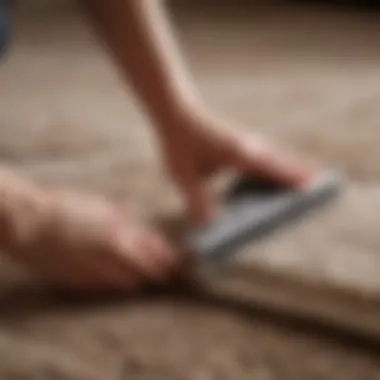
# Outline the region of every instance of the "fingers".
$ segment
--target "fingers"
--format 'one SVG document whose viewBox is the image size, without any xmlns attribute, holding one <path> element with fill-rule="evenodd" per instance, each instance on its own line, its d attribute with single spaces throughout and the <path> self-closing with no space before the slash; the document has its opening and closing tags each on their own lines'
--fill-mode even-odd
<svg viewBox="0 0 380 380">
<path fill-rule="evenodd" d="M 272 181 L 282 186 L 298 189 L 302 189 L 308 186 L 315 177 L 316 171 L 310 164 L 291 154 L 283 151 L 279 148 L 268 142 L 255 136 L 241 136 L 238 141 L 234 141 L 234 149 L 226 148 L 225 154 L 223 160 L 219 166 L 214 163 L 207 163 L 203 165 L 206 169 L 197 171 L 198 167 L 194 169 L 185 165 L 177 169 L 177 180 L 185 197 L 185 200 L 188 207 L 188 213 L 191 221 L 198 225 L 206 223 L 212 219 L 218 211 L 219 206 L 216 198 L 206 186 L 205 176 L 208 176 L 217 169 L 221 169 L 230 166 L 247 175 Z"/>
<path fill-rule="evenodd" d="M 186 212 L 191 222 L 196 225 L 201 225 L 210 221 L 217 209 L 217 203 L 215 198 L 207 188 L 205 178 L 215 170 L 215 164 L 207 163 L 200 166 L 195 157 L 179 155 L 177 160 L 172 160 L 169 170 L 172 177 L 176 183 L 184 199 L 187 208 Z"/>
<path fill-rule="evenodd" d="M 178 261 L 176 253 L 162 237 L 150 230 L 135 225 L 131 226 L 132 220 L 127 224 L 121 219 L 118 225 L 108 223 L 105 227 L 105 234 L 83 246 L 84 249 L 73 252 L 62 251 L 58 257 L 48 254 L 39 260 L 34 262 L 34 267 L 41 277 L 58 286 L 89 292 L 105 290 L 113 290 L 129 292 L 138 290 L 141 286 L 149 282 L 162 282 L 166 280 L 179 269 Z M 54 256 L 57 260 L 52 260 Z"/>
<path fill-rule="evenodd" d="M 39 276 L 51 283 L 78 290 L 119 290 L 128 291 L 137 289 L 146 282 L 160 282 L 165 280 L 173 273 L 178 270 L 179 262 L 177 254 L 163 236 L 146 226 L 141 215 L 132 208 L 126 204 L 115 204 L 102 197 L 84 196 L 70 193 L 57 196 L 51 201 L 51 208 L 38 234 L 31 239 L 29 245 L 17 248 L 19 260 L 26 265 Z"/>
<path fill-rule="evenodd" d="M 187 199 L 188 210 L 188 214 L 190 218 L 195 224 L 200 225 L 205 224 L 211 220 L 215 212 L 216 206 L 215 201 L 209 193 L 202 184 L 201 181 L 195 182 L 186 188 L 185 195 Z"/>
<path fill-rule="evenodd" d="M 256 177 L 261 177 L 278 183 L 282 185 L 301 189 L 308 185 L 314 178 L 315 171 L 310 164 L 299 158 L 293 156 L 289 153 L 285 152 L 264 140 L 255 136 L 248 139 L 241 139 L 236 147 L 233 159 L 234 165 L 238 170 Z"/>
<path fill-rule="evenodd" d="M 162 282 L 169 276 L 176 263 L 176 256 L 174 251 L 162 237 L 154 235 L 152 232 L 145 231 L 139 228 L 133 227 L 124 229 L 119 231 L 115 241 L 112 245 L 112 250 L 110 253 L 115 261 L 121 267 L 131 268 L 145 280 Z"/>
<path fill-rule="evenodd" d="M 136 290 L 147 282 L 162 282 L 168 279 L 176 266 L 176 255 L 169 245 L 160 236 L 156 236 L 150 231 L 145 231 L 141 230 L 136 227 L 126 226 L 120 226 L 119 230 L 114 236 L 98 246 L 96 252 L 92 252 L 88 257 L 87 266 L 82 265 L 83 271 L 76 282 L 80 286 L 95 289 L 97 288 L 127 290 L 127 291 Z"/>
<path fill-rule="evenodd" d="M 96 270 L 100 273 L 105 281 L 112 284 L 118 283 L 122 286 L 125 285 L 129 287 L 148 282 L 162 282 L 168 279 L 169 276 L 177 270 L 179 261 L 177 254 L 163 236 L 145 224 L 143 215 L 136 206 L 126 203 L 122 203 L 118 208 L 118 217 L 114 218 L 114 223 L 105 226 L 106 231 L 101 242 L 98 243 L 98 254 L 96 260 L 98 264 Z"/>
<path fill-rule="evenodd" d="M 180 183 L 187 207 L 187 213 L 193 224 L 200 225 L 207 223 L 213 218 L 216 213 L 218 208 L 217 201 L 215 197 L 206 186 L 206 184 L 202 177 L 190 172 L 186 173 L 183 173 Z"/>
</svg>

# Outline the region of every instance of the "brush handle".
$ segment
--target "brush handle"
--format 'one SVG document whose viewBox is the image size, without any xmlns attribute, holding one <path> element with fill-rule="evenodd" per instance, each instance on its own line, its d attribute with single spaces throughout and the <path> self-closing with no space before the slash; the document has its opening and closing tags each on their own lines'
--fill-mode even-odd
<svg viewBox="0 0 380 380">
<path fill-rule="evenodd" d="M 309 188 L 303 191 L 293 191 L 274 186 L 274 184 L 244 179 L 238 180 L 227 195 L 225 204 L 221 214 L 218 218 L 205 227 L 190 232 L 187 237 L 186 242 L 191 252 L 197 256 L 201 261 L 212 262 L 218 262 L 232 255 L 238 249 L 249 243 L 263 238 L 291 222 L 295 221 L 313 209 L 319 207 L 336 196 L 340 187 L 340 178 L 333 172 L 325 172 Z"/>
</svg>

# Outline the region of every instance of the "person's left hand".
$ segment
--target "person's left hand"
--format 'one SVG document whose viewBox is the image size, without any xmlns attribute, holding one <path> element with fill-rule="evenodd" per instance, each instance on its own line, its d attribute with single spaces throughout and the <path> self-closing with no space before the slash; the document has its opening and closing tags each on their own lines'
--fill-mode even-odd
<svg viewBox="0 0 380 380">
<path fill-rule="evenodd" d="M 133 292 L 148 283 L 162 283 L 168 281 L 180 271 L 182 266 L 182 258 L 164 235 L 143 220 L 135 210 L 134 204 L 130 202 L 119 203 L 99 194 L 87 194 L 59 189 L 46 189 L 34 186 L 27 182 L 16 181 L 9 190 L 19 193 L 7 207 L 8 211 L 4 229 L 9 235 L 3 247 L 11 258 L 21 264 L 44 281 L 58 287 L 80 291 L 103 291 L 114 290 L 126 292 Z"/>
</svg>

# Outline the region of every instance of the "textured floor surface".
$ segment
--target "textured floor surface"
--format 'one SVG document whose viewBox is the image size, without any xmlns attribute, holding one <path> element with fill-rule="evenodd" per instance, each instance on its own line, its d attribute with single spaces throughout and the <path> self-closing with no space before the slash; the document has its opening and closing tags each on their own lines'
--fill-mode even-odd
<svg viewBox="0 0 380 380">
<path fill-rule="evenodd" d="M 292 7 L 273 9 L 224 5 L 188 7 L 184 10 L 176 9 L 174 18 L 193 71 L 207 102 L 253 128 L 259 128 L 329 166 L 336 166 L 345 172 L 349 183 L 345 194 L 333 208 L 259 246 L 247 249 L 246 263 L 237 268 L 237 280 L 231 282 L 228 276 L 213 280 L 212 293 L 235 292 L 258 302 L 327 315 L 333 319 L 378 333 L 380 279 L 379 268 L 380 175 L 376 149 L 380 135 L 378 125 L 380 120 L 379 15 Z M 84 305 L 45 298 L 42 294 L 29 294 L 26 289 L 11 293 L 12 280 L 6 276 L 4 263 L 0 321 L 0 379 L 60 379 L 64 380 L 175 379 L 380 379 L 380 357 L 361 346 L 352 347 L 343 339 L 334 339 L 331 334 L 315 333 L 268 317 L 257 309 L 240 309 L 213 299 L 169 295 L 104 304 Z M 23 5 L 17 15 L 14 48 L 0 69 L 0 153 L 2 161 L 23 170 L 41 181 L 131 196 L 151 210 L 164 211 L 177 204 L 177 194 L 164 178 L 153 137 L 128 88 L 122 86 L 112 65 L 74 9 L 62 2 L 56 2 L 54 7 L 48 3 L 44 5 Z M 243 269 L 252 285 L 242 282 Z"/>
</svg>

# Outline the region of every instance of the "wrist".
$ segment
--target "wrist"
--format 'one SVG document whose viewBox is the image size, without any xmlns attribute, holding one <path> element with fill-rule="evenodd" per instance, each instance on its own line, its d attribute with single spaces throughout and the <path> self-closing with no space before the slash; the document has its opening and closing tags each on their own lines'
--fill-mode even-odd
<svg viewBox="0 0 380 380">
<path fill-rule="evenodd" d="M 155 129 L 159 134 L 164 136 L 169 135 L 176 135 L 183 133 L 189 123 L 189 121 L 194 119 L 205 113 L 204 107 L 198 96 L 191 94 L 182 95 L 178 92 L 177 94 L 163 102 L 163 105 L 157 111 L 153 113 L 154 120 L 153 120 Z"/>
</svg>

